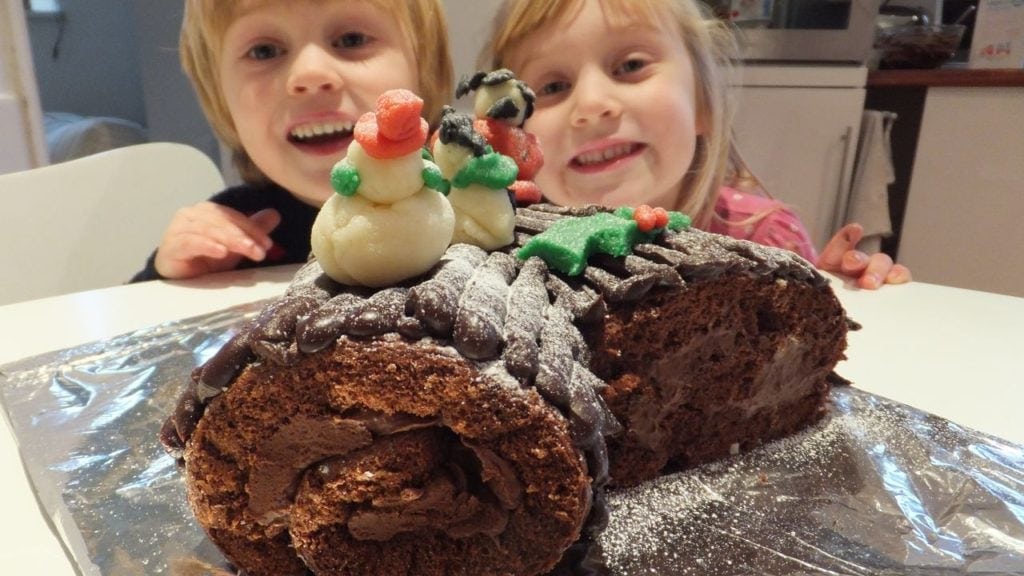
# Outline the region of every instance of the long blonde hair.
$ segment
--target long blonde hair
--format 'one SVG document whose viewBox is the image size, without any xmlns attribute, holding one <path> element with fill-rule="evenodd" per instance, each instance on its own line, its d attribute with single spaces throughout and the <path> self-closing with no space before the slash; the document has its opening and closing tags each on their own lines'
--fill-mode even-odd
<svg viewBox="0 0 1024 576">
<path fill-rule="evenodd" d="M 710 16 L 701 3 L 694 0 L 599 0 L 606 14 L 613 18 L 644 19 L 657 26 L 668 14 L 674 22 L 692 61 L 695 78 L 697 113 L 705 132 L 697 137 L 697 149 L 691 166 L 684 178 L 675 209 L 691 215 L 696 226 L 706 228 L 712 219 L 719 190 L 723 184 L 740 175 L 751 175 L 736 148 L 731 128 L 735 106 L 728 87 L 736 45 L 734 37 L 725 23 Z M 523 45 L 527 37 L 553 23 L 559 22 L 578 10 L 583 0 L 506 0 L 496 14 L 490 39 L 482 50 L 478 65 L 484 68 L 507 68 L 510 54 Z"/>
<path fill-rule="evenodd" d="M 243 179 L 249 183 L 267 180 L 243 148 L 222 91 L 219 74 L 219 61 L 224 34 L 243 6 L 252 6 L 252 0 L 186 0 L 180 38 L 180 56 L 183 69 L 192 82 L 205 115 L 218 136 L 233 153 L 233 160 Z M 449 101 L 453 88 L 453 67 L 448 40 L 447 22 L 441 0 L 367 0 L 393 17 L 415 54 L 431 56 L 418 59 L 418 93 L 424 100 L 424 113 L 431 125 L 436 127 L 443 105 Z"/>
</svg>

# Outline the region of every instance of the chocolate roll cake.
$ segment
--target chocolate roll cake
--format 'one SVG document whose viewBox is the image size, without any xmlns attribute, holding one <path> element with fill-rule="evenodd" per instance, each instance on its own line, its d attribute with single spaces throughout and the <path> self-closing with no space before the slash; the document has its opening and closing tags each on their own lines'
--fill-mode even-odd
<svg viewBox="0 0 1024 576">
<path fill-rule="evenodd" d="M 455 243 L 429 272 L 382 288 L 344 286 L 327 277 L 314 259 L 301 270 L 290 287 L 193 374 L 177 408 L 162 430 L 162 442 L 183 461 L 188 497 L 199 522 L 234 565 L 250 576 L 320 574 L 539 575 L 577 562 L 591 535 L 604 527 L 603 491 L 718 458 L 800 430 L 825 414 L 830 376 L 845 347 L 846 317 L 825 279 L 808 263 L 792 253 L 683 227 L 640 236 L 627 252 L 591 250 L 593 242 L 574 237 L 550 250 L 535 243 L 563 223 L 616 217 L 604 208 L 568 209 L 539 205 L 517 210 L 513 245 L 493 251 Z M 564 256 L 582 250 L 584 258 L 573 263 Z"/>
</svg>

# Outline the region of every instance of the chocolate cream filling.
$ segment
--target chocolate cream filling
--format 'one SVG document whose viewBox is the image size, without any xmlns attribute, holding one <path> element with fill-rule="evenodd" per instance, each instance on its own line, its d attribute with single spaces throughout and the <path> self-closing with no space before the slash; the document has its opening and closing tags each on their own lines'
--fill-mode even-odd
<svg viewBox="0 0 1024 576">
<path fill-rule="evenodd" d="M 510 512 L 522 504 L 523 488 L 511 464 L 490 449 L 460 439 L 443 426 L 439 418 L 423 418 L 406 414 L 389 415 L 369 410 L 353 410 L 343 415 L 330 417 L 296 417 L 278 429 L 262 444 L 255 458 L 248 488 L 250 512 L 264 524 L 287 522 L 294 502 L 304 500 L 297 493 L 305 489 L 355 480 L 362 485 L 365 498 L 360 501 L 354 498 L 336 512 L 354 538 L 361 540 L 387 541 L 399 534 L 431 529 L 444 531 L 451 538 L 465 538 L 480 534 L 496 536 L 504 532 Z M 422 444 L 421 450 L 429 452 L 433 468 L 424 472 L 425 477 L 419 486 L 383 487 L 375 492 L 373 472 L 353 473 L 352 465 L 364 449 L 376 444 L 377 448 L 395 437 L 403 437 L 402 441 Z M 350 486 L 350 493 L 360 492 Z"/>
</svg>

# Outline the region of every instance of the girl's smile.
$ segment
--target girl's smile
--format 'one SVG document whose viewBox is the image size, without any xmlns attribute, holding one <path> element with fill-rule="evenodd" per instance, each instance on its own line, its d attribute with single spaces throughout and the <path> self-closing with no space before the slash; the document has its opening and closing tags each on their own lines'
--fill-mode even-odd
<svg viewBox="0 0 1024 576">
<path fill-rule="evenodd" d="M 507 63 L 537 94 L 535 111 L 524 127 L 539 138 L 546 162 L 535 180 L 548 200 L 565 205 L 601 204 L 610 206 L 646 204 L 674 208 L 679 205 L 684 178 L 692 164 L 700 131 L 695 92 L 695 77 L 688 49 L 666 15 L 608 11 L 600 0 L 580 0 L 577 7 L 560 20 L 527 36 L 511 50 Z"/>
<path fill-rule="evenodd" d="M 588 146 L 582 151 L 570 159 L 568 168 L 583 173 L 590 173 L 619 168 L 625 163 L 636 158 L 646 149 L 645 145 L 634 142 L 624 142 L 618 143 L 611 142 L 603 144 L 599 143 Z"/>
</svg>

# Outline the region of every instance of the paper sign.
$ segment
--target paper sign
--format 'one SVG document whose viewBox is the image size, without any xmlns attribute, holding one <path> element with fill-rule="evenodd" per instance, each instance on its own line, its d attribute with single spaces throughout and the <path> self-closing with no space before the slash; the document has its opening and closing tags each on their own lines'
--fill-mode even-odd
<svg viewBox="0 0 1024 576">
<path fill-rule="evenodd" d="M 968 65 L 971 68 L 1024 68 L 1024 0 L 980 0 L 971 45 L 971 52 Z"/>
</svg>

